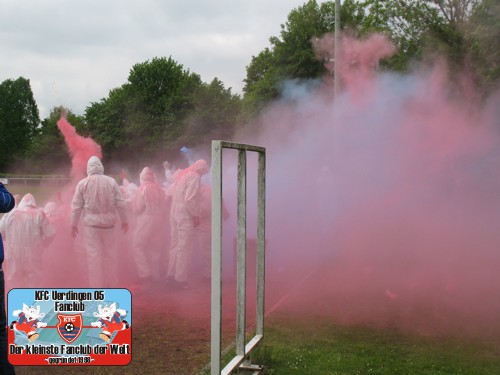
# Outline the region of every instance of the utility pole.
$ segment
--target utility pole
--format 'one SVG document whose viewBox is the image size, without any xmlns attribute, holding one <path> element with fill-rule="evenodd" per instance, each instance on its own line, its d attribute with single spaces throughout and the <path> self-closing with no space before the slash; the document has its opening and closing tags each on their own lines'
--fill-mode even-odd
<svg viewBox="0 0 500 375">
<path fill-rule="evenodd" d="M 336 98 L 339 94 L 340 88 L 339 66 L 340 67 L 339 61 L 340 55 L 339 57 L 340 45 L 340 21 L 341 23 L 340 16 L 340 0 L 335 0 L 335 25 L 334 48 L 334 93 Z"/>
</svg>

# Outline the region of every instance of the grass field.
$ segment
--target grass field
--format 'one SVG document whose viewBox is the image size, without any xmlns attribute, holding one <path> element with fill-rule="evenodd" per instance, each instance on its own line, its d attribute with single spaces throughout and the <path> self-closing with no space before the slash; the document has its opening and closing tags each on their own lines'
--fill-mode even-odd
<svg viewBox="0 0 500 375">
<path fill-rule="evenodd" d="M 253 362 L 264 366 L 264 374 L 303 375 L 363 375 L 367 374 L 400 375 L 498 375 L 500 367 L 500 346 L 498 342 L 439 337 L 426 337 L 404 334 L 397 331 L 372 329 L 368 327 L 345 327 L 327 321 L 301 322 L 291 320 L 278 314 L 267 322 L 264 342 L 256 351 Z M 73 367 L 57 368 L 31 367 L 17 367 L 17 374 L 150 374 L 197 375 L 209 360 L 209 342 L 206 334 L 196 337 L 189 331 L 200 329 L 195 324 L 191 326 L 188 320 L 182 322 L 166 322 L 162 328 L 169 331 L 176 330 L 177 342 L 156 336 L 159 327 L 154 324 L 141 324 L 139 328 L 133 331 L 133 362 L 125 367 Z"/>
<path fill-rule="evenodd" d="M 296 322 L 275 316 L 267 325 L 264 344 L 258 348 L 253 361 L 266 367 L 266 374 L 335 375 L 373 374 L 388 375 L 404 374 L 427 375 L 489 375 L 500 374 L 500 341 L 465 340 L 460 338 L 438 337 L 425 337 L 388 330 L 377 330 L 366 327 L 355 326 L 351 327 L 340 326 L 328 321 Z"/>
</svg>

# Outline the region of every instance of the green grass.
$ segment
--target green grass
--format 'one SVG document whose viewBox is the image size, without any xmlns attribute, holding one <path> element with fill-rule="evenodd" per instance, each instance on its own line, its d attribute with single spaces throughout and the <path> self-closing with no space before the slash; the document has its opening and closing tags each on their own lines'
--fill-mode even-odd
<svg viewBox="0 0 500 375">
<path fill-rule="evenodd" d="M 294 324 L 278 322 L 266 325 L 265 338 L 253 356 L 253 363 L 265 365 L 266 374 L 341 375 L 361 374 L 408 375 L 412 374 L 421 375 L 451 374 L 458 375 L 496 375 L 500 373 L 500 343 L 483 341 L 478 339 L 434 338 L 405 334 L 395 331 L 380 331 L 364 327 L 344 327 L 324 322 L 313 324 Z"/>
</svg>

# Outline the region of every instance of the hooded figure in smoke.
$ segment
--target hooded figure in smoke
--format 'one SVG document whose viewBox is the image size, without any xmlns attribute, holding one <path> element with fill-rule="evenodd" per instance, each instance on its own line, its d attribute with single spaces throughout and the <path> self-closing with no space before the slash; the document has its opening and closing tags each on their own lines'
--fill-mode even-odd
<svg viewBox="0 0 500 375">
<path fill-rule="evenodd" d="M 16 287 L 36 287 L 40 282 L 43 274 L 42 265 L 42 255 L 44 246 L 49 244 L 55 233 L 54 229 L 42 208 L 37 207 L 36 201 L 33 195 L 28 192 L 21 200 L 16 210 L 10 214 L 3 224 L 2 232 L 5 233 L 5 238 L 7 250 L 6 255 L 6 260 L 9 264 L 6 268 L 6 278 Z"/>
<path fill-rule="evenodd" d="M 137 220 L 132 243 L 134 260 L 136 265 L 141 284 L 144 284 L 158 279 L 160 272 L 160 264 L 161 248 L 164 219 L 167 215 L 166 208 L 166 196 L 164 191 L 161 186 L 157 183 L 156 178 L 153 172 L 149 167 L 145 167 L 140 174 L 140 186 L 132 203 L 132 212 L 137 215 Z"/>
<path fill-rule="evenodd" d="M 5 222 L 6 224 L 8 218 L 18 207 L 21 197 L 19 194 L 14 194 L 16 195 L 13 195 L 15 203 L 14 208 L 10 211 L 4 214 L 0 220 L 0 232 L 4 237 L 5 235 Z"/>
<path fill-rule="evenodd" d="M 119 255 L 116 250 L 114 229 L 117 219 L 117 211 L 122 223 L 122 229 L 125 234 L 128 230 L 128 224 L 125 209 L 125 202 L 117 182 L 111 177 L 104 175 L 104 168 L 99 158 L 93 156 L 88 159 L 87 170 L 88 176 L 77 184 L 71 205 L 71 218 L 72 234 L 75 239 L 78 233 L 77 226 L 83 211 L 83 218 L 84 230 L 83 234 L 86 253 L 90 287 L 115 286 L 117 282 L 118 262 Z"/>
<path fill-rule="evenodd" d="M 168 281 L 179 283 L 181 287 L 187 287 L 188 273 L 194 245 L 195 228 L 200 224 L 200 197 L 199 193 L 201 177 L 208 172 L 208 166 L 205 160 L 200 159 L 187 168 L 179 174 L 175 181 L 172 193 L 172 202 L 170 219 L 171 223 L 171 249 L 169 255 L 169 261 L 167 277 Z"/>
<path fill-rule="evenodd" d="M 196 229 L 196 233 L 198 238 L 198 245 L 202 259 L 202 275 L 205 280 L 209 280 L 211 277 L 211 238 L 212 220 L 211 222 L 212 214 L 212 190 L 210 185 L 201 183 L 199 193 L 200 218 L 199 225 Z M 230 215 L 226 205 L 222 201 L 222 218 L 226 221 Z"/>
<path fill-rule="evenodd" d="M 175 168 L 168 161 L 164 161 L 163 165 L 164 169 L 165 179 L 163 186 L 166 190 L 167 189 L 173 184 L 174 180 L 174 176 Z"/>
<path fill-rule="evenodd" d="M 123 196 L 128 207 L 130 207 L 139 188 L 135 183 L 131 182 L 130 182 L 125 176 L 122 181 L 122 185 L 120 187 Z"/>
</svg>

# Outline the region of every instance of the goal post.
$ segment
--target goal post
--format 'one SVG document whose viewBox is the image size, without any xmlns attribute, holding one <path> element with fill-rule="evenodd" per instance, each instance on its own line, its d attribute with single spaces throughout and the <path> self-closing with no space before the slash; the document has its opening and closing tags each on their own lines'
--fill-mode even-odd
<svg viewBox="0 0 500 375">
<path fill-rule="evenodd" d="M 260 368 L 251 364 L 251 353 L 264 337 L 264 305 L 265 283 L 265 201 L 266 169 L 266 149 L 262 147 L 217 140 L 213 140 L 212 145 L 212 273 L 211 296 L 211 375 L 231 374 L 235 369 L 250 370 Z M 237 197 L 237 281 L 236 356 L 221 370 L 222 285 L 222 159 L 223 149 L 233 149 L 238 151 Z M 254 337 L 246 343 L 246 258 L 247 178 L 247 152 L 258 152 L 257 197 L 257 250 L 256 273 L 257 279 L 256 292 L 256 324 Z"/>
</svg>

